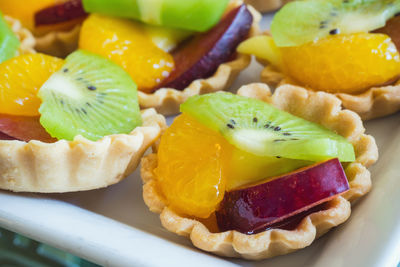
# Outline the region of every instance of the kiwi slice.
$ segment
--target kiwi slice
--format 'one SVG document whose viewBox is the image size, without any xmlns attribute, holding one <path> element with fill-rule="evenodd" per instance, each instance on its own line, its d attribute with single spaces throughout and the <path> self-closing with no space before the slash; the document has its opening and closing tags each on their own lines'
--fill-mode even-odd
<svg viewBox="0 0 400 267">
<path fill-rule="evenodd" d="M 107 59 L 83 50 L 79 50 L 67 56 L 65 65 L 57 72 L 52 75 L 40 89 L 38 95 L 42 101 L 39 111 L 41 115 L 40 122 L 50 135 L 59 139 L 73 140 L 75 136 L 80 135 L 94 141 L 111 134 L 128 134 L 136 127 L 141 124 L 141 118 L 137 95 L 137 86 L 128 74 L 119 66 Z"/>
<path fill-rule="evenodd" d="M 313 161 L 319 161 L 331 158 L 339 158 L 340 161 L 347 162 L 355 160 L 354 148 L 345 138 L 319 125 L 287 113 L 259 100 L 247 98 L 229 93 L 213 93 L 189 98 L 185 103 L 181 105 L 181 111 L 186 113 L 192 116 L 200 122 L 212 129 L 219 132 L 232 144 L 240 149 L 259 156 L 271 156 L 294 159 Z"/>
<path fill-rule="evenodd" d="M 298 46 L 330 35 L 339 34 L 349 34 L 361 32 L 368 32 L 383 27 L 388 19 L 392 17 L 400 11 L 400 0 L 307 0 L 292 2 L 284 6 L 275 16 L 271 25 L 271 32 L 277 46 L 281 47 Z"/>
<path fill-rule="evenodd" d="M 20 43 L 17 37 L 11 29 L 1 13 L 0 14 L 0 63 L 15 56 L 20 45 Z"/>
</svg>

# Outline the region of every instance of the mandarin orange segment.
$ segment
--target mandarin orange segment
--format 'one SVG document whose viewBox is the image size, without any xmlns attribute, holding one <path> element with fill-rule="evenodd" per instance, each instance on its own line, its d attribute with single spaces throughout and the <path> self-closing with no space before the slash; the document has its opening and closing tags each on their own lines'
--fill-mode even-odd
<svg viewBox="0 0 400 267">
<path fill-rule="evenodd" d="M 379 34 L 360 33 L 349 35 L 337 35 L 328 37 L 315 42 L 308 43 L 297 47 L 282 47 L 281 51 L 287 74 L 302 84 L 316 90 L 321 90 L 330 92 L 357 93 L 361 92 L 367 88 L 380 85 L 390 81 L 400 75 L 400 57 L 396 47 L 388 36 L 383 34 Z"/>
<path fill-rule="evenodd" d="M 0 113 L 4 114 L 28 116 L 36 116 L 40 115 L 38 111 L 41 101 L 37 96 L 37 92 L 40 88 L 53 73 L 62 67 L 63 63 L 62 59 L 41 54 L 25 54 L 6 61 L 0 64 Z"/>
<path fill-rule="evenodd" d="M 231 147 L 221 135 L 207 128 L 189 116 L 184 114 L 176 118 L 172 125 L 165 133 L 162 138 L 158 152 L 158 166 L 155 171 L 159 185 L 168 202 L 169 206 L 177 212 L 201 218 L 207 218 L 210 214 L 214 212 L 218 204 L 223 198 L 225 189 L 228 161 L 231 156 Z"/>
<path fill-rule="evenodd" d="M 31 30 L 35 29 L 34 28 L 34 16 L 35 12 L 47 7 L 63 1 L 64 0 L 35 0 L 31 1 L 21 0 L 2 0 L 0 3 L 0 11 L 5 14 L 13 17 L 21 21 L 23 25 Z"/>
<path fill-rule="evenodd" d="M 79 45 L 80 48 L 99 54 L 110 59 L 125 69 L 137 84 L 139 90 L 149 92 L 162 82 L 162 80 L 169 76 L 170 72 L 174 69 L 174 62 L 173 57 L 156 46 L 151 39 L 146 33 L 142 24 L 131 20 L 108 17 L 95 14 L 89 17 L 84 23 L 81 31 Z"/>
</svg>

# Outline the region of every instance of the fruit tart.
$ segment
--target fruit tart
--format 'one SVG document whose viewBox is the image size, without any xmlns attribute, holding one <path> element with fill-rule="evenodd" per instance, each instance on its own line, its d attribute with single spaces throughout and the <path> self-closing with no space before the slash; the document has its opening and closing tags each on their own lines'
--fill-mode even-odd
<svg viewBox="0 0 400 267">
<path fill-rule="evenodd" d="M 65 60 L 39 53 L 20 55 L 4 61 L 0 65 L 0 188 L 13 191 L 36 192 L 62 192 L 86 190 L 105 187 L 121 180 L 136 168 L 143 154 L 158 138 L 165 124 L 164 117 L 156 113 L 154 109 L 140 111 L 138 102 L 136 85 L 128 74 L 120 67 L 111 61 L 98 55 L 82 50 L 78 50 L 68 56 Z"/>
<path fill-rule="evenodd" d="M 240 46 L 238 50 L 242 52 L 256 55 L 266 66 L 262 73 L 262 81 L 274 86 L 287 83 L 301 86 L 311 90 L 333 93 L 342 100 L 343 106 L 358 113 L 365 120 L 388 115 L 400 110 L 400 74 L 399 35 L 397 28 L 400 22 L 400 17 L 396 16 L 400 11 L 400 1 L 396 0 L 347 1 L 331 0 L 327 1 L 315 0 L 308 0 L 288 3 L 274 17 L 271 26 L 271 32 L 247 41 Z"/>
<path fill-rule="evenodd" d="M 156 3 L 142 0 L 130 1 L 119 0 L 110 2 L 97 0 L 82 0 L 79 5 L 72 5 L 69 1 L 37 12 L 35 16 L 37 23 L 49 24 L 89 15 L 83 22 L 79 35 L 79 48 L 99 54 L 110 59 L 125 69 L 138 85 L 140 107 L 145 108 L 155 107 L 158 112 L 165 114 L 175 114 L 179 112 L 179 105 L 192 95 L 201 94 L 227 89 L 241 70 L 248 66 L 251 58 L 247 55 L 241 55 L 236 52 L 237 45 L 249 36 L 255 35 L 258 30 L 258 23 L 260 16 L 255 10 L 243 4 L 241 0 L 231 1 L 227 0 L 215 1 L 208 0 L 180 1 L 163 0 Z"/>
<path fill-rule="evenodd" d="M 246 3 L 253 6 L 255 8 L 259 11 L 262 12 L 267 12 L 275 10 L 279 8 L 285 4 L 286 3 L 290 1 L 291 0 L 245 0 Z"/>
<path fill-rule="evenodd" d="M 59 57 L 64 57 L 75 50 L 76 51 L 80 25 L 85 15 L 85 14 L 63 21 L 58 21 L 54 23 L 41 23 L 39 15 L 39 22 L 35 15 L 54 6 L 59 15 L 62 14 L 64 9 L 60 10 L 60 6 L 66 6 L 68 12 L 71 6 L 79 5 L 80 1 L 50 0 L 37 0 L 33 1 L 17 0 L 4 0 L 0 2 L 0 9 L 3 13 L 20 21 L 23 26 L 33 33 L 35 40 L 35 49 L 40 52 Z"/>
<path fill-rule="evenodd" d="M 142 159 L 143 198 L 152 212 L 160 213 L 161 224 L 171 232 L 188 237 L 197 248 L 223 256 L 251 259 L 262 259 L 288 253 L 307 246 L 330 229 L 346 221 L 351 211 L 350 203 L 367 193 L 371 186 L 370 172 L 366 169 L 378 159 L 378 152 L 374 138 L 365 134 L 361 119 L 355 112 L 341 109 L 341 100 L 328 93 L 310 91 L 290 85 L 284 85 L 276 89 L 273 95 L 265 84 L 252 84 L 239 89 L 238 95 L 222 92 L 191 97 L 181 107 L 182 115 L 178 116 L 162 136 L 159 144 L 155 151 Z"/>
</svg>

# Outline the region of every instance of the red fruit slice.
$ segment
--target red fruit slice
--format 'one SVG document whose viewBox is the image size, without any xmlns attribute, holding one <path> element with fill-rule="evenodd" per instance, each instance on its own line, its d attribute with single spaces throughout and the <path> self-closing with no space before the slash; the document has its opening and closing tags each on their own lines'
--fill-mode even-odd
<svg viewBox="0 0 400 267">
<path fill-rule="evenodd" d="M 165 87 L 169 87 L 177 89 L 185 89 L 192 81 L 196 79 L 209 77 L 215 72 L 219 65 L 231 59 L 236 50 L 236 46 L 248 36 L 253 19 L 251 14 L 245 5 L 241 5 L 227 14 L 219 23 L 206 33 L 197 36 L 181 45 L 177 50 L 172 53 L 174 58 L 176 68 L 164 81 L 159 88 Z"/>
<path fill-rule="evenodd" d="M 57 139 L 51 137 L 41 125 L 39 121 L 39 117 L 33 117 L 15 116 L 0 114 L 0 140 L 11 140 L 15 139 L 25 141 L 36 140 L 44 142 L 51 143 L 57 141 Z"/>
<path fill-rule="evenodd" d="M 1 132 L 0 133 L 0 140 L 16 140 L 16 139 Z"/>
<path fill-rule="evenodd" d="M 289 218 L 293 217 L 318 205 L 334 198 L 339 194 L 349 190 L 348 182 L 343 169 L 338 159 L 332 159 L 327 161 L 309 166 L 279 177 L 274 180 L 244 188 L 240 188 L 226 193 L 216 214 L 218 225 L 221 231 L 234 230 L 248 234 L 254 234 L 269 228 Z"/>
<path fill-rule="evenodd" d="M 69 0 L 69 1 L 54 5 L 43 9 L 35 13 L 34 19 L 35 21 L 35 26 L 46 25 L 50 25 L 68 21 L 83 17 L 87 15 L 83 8 L 82 1 L 80 0 Z"/>
</svg>

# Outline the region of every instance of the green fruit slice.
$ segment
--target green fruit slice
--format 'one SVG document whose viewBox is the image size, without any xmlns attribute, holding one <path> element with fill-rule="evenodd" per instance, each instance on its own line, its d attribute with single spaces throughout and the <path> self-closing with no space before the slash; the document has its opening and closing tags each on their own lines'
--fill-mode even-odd
<svg viewBox="0 0 400 267">
<path fill-rule="evenodd" d="M 129 75 L 120 67 L 109 60 L 102 57 L 82 50 L 78 50 L 67 57 L 65 65 L 57 72 L 53 74 L 40 89 L 38 95 L 43 100 L 39 110 L 41 114 L 40 123 L 53 137 L 60 139 L 73 140 L 75 136 L 80 135 L 94 141 L 111 134 L 128 134 L 136 127 L 141 124 L 141 119 L 137 96 L 137 87 Z"/>
<path fill-rule="evenodd" d="M 146 23 L 195 31 L 203 32 L 208 30 L 218 23 L 228 4 L 229 0 L 153 0 L 117 0 L 113 1 L 107 0 L 83 0 L 83 5 L 86 12 L 91 13 L 98 13 L 106 15 L 114 16 L 137 19 Z"/>
<path fill-rule="evenodd" d="M 20 43 L 17 37 L 14 33 L 10 28 L 8 24 L 5 20 L 2 14 L 0 12 L 0 63 L 15 56 L 20 45 Z"/>
<path fill-rule="evenodd" d="M 271 32 L 277 46 L 282 47 L 299 46 L 303 44 L 323 38 L 331 34 L 349 34 L 363 32 L 368 32 L 383 27 L 388 19 L 392 17 L 400 11 L 400 0 L 349 0 L 345 1 L 341 0 L 308 0 L 292 2 L 284 6 L 275 16 L 271 25 Z"/>
<path fill-rule="evenodd" d="M 240 149 L 259 156 L 278 156 L 284 158 L 314 161 L 321 161 L 330 158 L 338 157 L 341 162 L 355 161 L 354 147 L 345 138 L 317 124 L 313 123 L 280 110 L 270 105 L 258 100 L 239 96 L 228 93 L 217 93 L 191 97 L 185 103 L 181 105 L 181 111 L 190 115 L 205 125 L 216 131 L 220 132 L 230 143 Z"/>
</svg>

